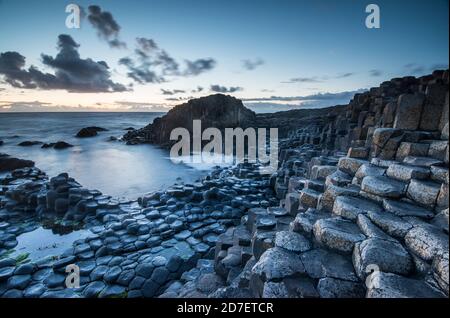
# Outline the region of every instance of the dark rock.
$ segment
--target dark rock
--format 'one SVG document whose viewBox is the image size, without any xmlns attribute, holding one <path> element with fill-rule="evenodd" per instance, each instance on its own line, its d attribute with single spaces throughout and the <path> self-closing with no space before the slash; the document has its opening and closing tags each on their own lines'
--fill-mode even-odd
<svg viewBox="0 0 450 318">
<path fill-rule="evenodd" d="M 32 146 L 40 144 L 42 144 L 42 142 L 38 141 L 24 141 L 20 143 L 19 142 L 18 146 L 29 147 L 27 146 Z"/>
<path fill-rule="evenodd" d="M 81 138 L 93 137 L 97 135 L 97 133 L 103 131 L 107 131 L 107 129 L 99 127 L 93 126 L 91 127 L 86 127 L 81 129 L 76 135 L 76 137 Z"/>
<path fill-rule="evenodd" d="M 128 144 L 143 143 L 145 142 L 167 146 L 175 142 L 170 140 L 170 134 L 174 128 L 183 127 L 192 133 L 193 120 L 197 119 L 201 120 L 202 130 L 211 127 L 222 129 L 230 127 L 241 127 L 244 129 L 256 121 L 256 116 L 254 112 L 244 107 L 241 101 L 233 97 L 219 94 L 209 96 L 191 100 L 185 104 L 179 105 L 173 108 L 164 116 L 160 118 L 156 118 L 153 123 L 141 129 L 130 131 L 122 137 Z"/>
<path fill-rule="evenodd" d="M 51 143 L 47 143 L 43 144 L 41 148 L 49 148 L 60 149 L 64 149 L 69 148 L 74 146 L 66 142 L 62 141 L 57 141 L 59 142 Z"/>
<path fill-rule="evenodd" d="M 25 160 L 12 157 L 8 156 L 10 155 L 2 154 L 0 152 L 0 171 L 11 171 L 17 169 L 19 169 L 29 167 L 34 167 L 34 162 L 30 160 Z"/>
</svg>

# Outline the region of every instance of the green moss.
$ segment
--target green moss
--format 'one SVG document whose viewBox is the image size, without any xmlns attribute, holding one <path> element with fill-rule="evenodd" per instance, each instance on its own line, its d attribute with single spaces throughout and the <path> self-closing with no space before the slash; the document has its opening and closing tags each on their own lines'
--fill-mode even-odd
<svg viewBox="0 0 450 318">
<path fill-rule="evenodd" d="M 121 293 L 110 297 L 111 298 L 126 298 L 128 297 L 128 293 L 129 292 L 125 291 Z"/>
<path fill-rule="evenodd" d="M 26 263 L 30 261 L 28 258 L 29 257 L 29 253 L 23 253 L 19 255 L 16 258 L 16 265 L 18 265 Z"/>
</svg>

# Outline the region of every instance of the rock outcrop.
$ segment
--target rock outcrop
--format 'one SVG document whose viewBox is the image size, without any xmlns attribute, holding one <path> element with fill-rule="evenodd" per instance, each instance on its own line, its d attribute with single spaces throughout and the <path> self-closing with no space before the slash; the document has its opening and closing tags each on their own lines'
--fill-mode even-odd
<svg viewBox="0 0 450 318">
<path fill-rule="evenodd" d="M 107 129 L 101 127 L 93 126 L 91 127 L 86 127 L 81 129 L 76 135 L 77 138 L 85 138 L 97 136 L 98 132 L 107 131 Z"/>
<path fill-rule="evenodd" d="M 7 171 L 11 171 L 17 169 L 28 167 L 32 167 L 34 166 L 34 162 L 30 160 L 27 160 L 15 158 L 10 156 L 6 154 L 0 153 L 0 172 Z"/>
<path fill-rule="evenodd" d="M 122 137 L 128 144 L 145 143 L 157 144 L 166 147 L 175 142 L 170 140 L 170 134 L 173 129 L 180 127 L 186 128 L 192 134 L 193 120 L 201 120 L 202 130 L 210 127 L 214 127 L 219 129 L 241 127 L 244 129 L 254 124 L 256 119 L 255 113 L 244 107 L 241 101 L 233 97 L 221 94 L 218 94 L 191 100 L 184 104 L 175 107 L 162 117 L 156 118 L 153 123 L 141 129 L 129 131 Z"/>
</svg>

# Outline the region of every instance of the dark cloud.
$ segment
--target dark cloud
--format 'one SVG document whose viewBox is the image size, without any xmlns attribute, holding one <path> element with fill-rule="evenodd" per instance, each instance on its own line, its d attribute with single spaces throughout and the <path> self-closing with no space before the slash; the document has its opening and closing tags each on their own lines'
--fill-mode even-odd
<svg viewBox="0 0 450 318">
<path fill-rule="evenodd" d="M 159 83 L 164 81 L 164 78 L 160 76 L 150 69 L 151 64 L 146 62 L 136 65 L 134 61 L 130 58 L 126 57 L 119 60 L 119 64 L 126 66 L 128 70 L 127 76 L 131 78 L 138 83 L 142 84 L 149 83 Z"/>
<path fill-rule="evenodd" d="M 136 38 L 136 46 L 133 56 L 125 57 L 119 60 L 119 64 L 124 65 L 128 70 L 127 75 L 135 81 L 142 84 L 147 83 L 159 83 L 167 81 L 166 77 L 171 76 L 175 77 L 196 76 L 201 74 L 214 68 L 216 64 L 215 60 L 211 58 L 198 59 L 193 61 L 189 60 L 185 60 L 185 64 L 184 68 L 166 51 L 158 46 L 158 45 L 153 39 L 141 38 Z"/>
<path fill-rule="evenodd" d="M 377 69 L 374 69 L 369 71 L 370 76 L 375 77 L 381 76 L 382 75 L 382 71 Z"/>
<path fill-rule="evenodd" d="M 87 19 L 91 24 L 97 31 L 98 36 L 107 42 L 111 47 L 116 48 L 122 48 L 127 47 L 125 43 L 119 40 L 119 32 L 121 28 L 114 18 L 110 12 L 104 11 L 97 5 L 92 5 L 88 7 L 88 12 Z"/>
<path fill-rule="evenodd" d="M 244 90 L 243 89 L 242 87 L 228 87 L 217 85 L 212 85 L 211 84 L 210 89 L 212 92 L 223 93 L 232 93 L 240 91 Z"/>
<path fill-rule="evenodd" d="M 199 86 L 195 89 L 191 90 L 191 93 L 199 93 L 203 91 L 204 89 L 203 87 Z"/>
<path fill-rule="evenodd" d="M 169 90 L 161 89 L 162 94 L 165 95 L 174 95 L 182 93 L 186 93 L 184 92 L 186 91 L 177 89 L 171 90 Z"/>
<path fill-rule="evenodd" d="M 213 69 L 216 65 L 217 64 L 215 60 L 211 58 L 205 58 L 203 59 L 198 59 L 193 61 L 185 60 L 186 65 L 186 69 L 181 73 L 185 76 L 196 76 L 200 74 Z"/>
<path fill-rule="evenodd" d="M 242 60 L 242 64 L 243 68 L 250 71 L 253 70 L 262 65 L 265 64 L 265 61 L 259 58 L 254 60 L 246 59 Z"/>
<path fill-rule="evenodd" d="M 78 51 L 79 45 L 68 35 L 61 34 L 58 38 L 58 54 L 54 57 L 48 55 L 42 54 L 42 63 L 54 70 L 54 74 L 45 73 L 32 66 L 25 70 L 25 57 L 17 52 L 6 52 L 0 54 L 0 75 L 3 75 L 4 81 L 14 87 L 31 89 L 35 88 L 46 89 L 62 89 L 72 92 L 119 92 L 127 90 L 125 86 L 121 84 L 113 82 L 110 78 L 109 68 L 106 62 L 102 61 L 96 62 L 89 58 L 85 59 L 80 58 Z"/>
</svg>

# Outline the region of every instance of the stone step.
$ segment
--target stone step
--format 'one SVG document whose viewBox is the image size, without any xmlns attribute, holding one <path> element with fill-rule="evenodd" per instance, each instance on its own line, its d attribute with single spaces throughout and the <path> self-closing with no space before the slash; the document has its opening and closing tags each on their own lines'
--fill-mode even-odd
<svg viewBox="0 0 450 318">
<path fill-rule="evenodd" d="M 386 168 L 380 167 L 376 165 L 370 164 L 363 164 L 358 170 L 355 175 L 354 179 L 356 182 L 356 184 L 361 184 L 362 180 L 367 176 L 381 176 L 385 175 L 386 171 Z"/>
<path fill-rule="evenodd" d="M 312 167 L 311 172 L 310 178 L 312 179 L 325 180 L 326 177 L 331 174 L 337 170 L 337 168 L 336 166 L 326 165 L 316 165 Z"/>
<path fill-rule="evenodd" d="M 394 160 L 389 160 L 383 159 L 376 157 L 374 158 L 372 158 L 370 162 L 372 165 L 383 168 L 387 168 L 392 164 L 394 164 L 398 162 Z"/>
<path fill-rule="evenodd" d="M 321 219 L 330 218 L 331 214 L 326 212 L 315 210 L 317 209 L 310 208 L 304 213 L 298 213 L 294 220 L 290 223 L 290 229 L 291 231 L 306 235 L 306 236 L 311 237 L 313 234 L 313 226 L 317 221 Z"/>
<path fill-rule="evenodd" d="M 332 211 L 333 207 L 335 201 L 338 196 L 358 196 L 360 191 L 360 187 L 356 185 L 350 185 L 346 187 L 340 187 L 332 185 L 326 188 L 326 190 L 321 197 L 319 201 L 318 209 L 324 209 L 322 210 Z"/>
<path fill-rule="evenodd" d="M 408 248 L 423 259 L 429 261 L 433 260 L 433 258 L 439 255 L 443 255 L 449 251 L 449 236 L 440 229 L 434 226 L 422 224 L 414 227 L 409 231 L 405 237 L 405 243 Z"/>
<path fill-rule="evenodd" d="M 357 225 L 350 221 L 337 217 L 335 218 L 321 219 L 314 224 L 313 229 L 314 236 L 317 242 L 326 247 L 332 250 L 338 251 L 338 252 L 350 254 L 352 251 L 355 243 L 365 239 L 365 235 L 360 230 Z"/>
<path fill-rule="evenodd" d="M 414 201 L 423 206 L 434 209 L 441 189 L 441 185 L 437 183 L 431 181 L 427 181 L 412 179 L 408 187 L 407 196 Z"/>
<path fill-rule="evenodd" d="M 309 179 L 305 181 L 305 189 L 309 189 L 314 190 L 319 192 L 323 192 L 325 188 L 325 183 L 323 180 Z"/>
<path fill-rule="evenodd" d="M 349 175 L 354 176 L 361 165 L 362 165 L 369 162 L 368 161 L 359 159 L 346 157 L 343 157 L 339 159 L 338 168 L 342 171 L 349 174 Z"/>
<path fill-rule="evenodd" d="M 387 212 L 379 212 L 369 211 L 367 215 L 370 220 L 384 231 L 390 235 L 394 237 L 403 239 L 408 232 L 408 231 L 412 229 L 413 225 L 407 221 L 391 213 Z"/>
<path fill-rule="evenodd" d="M 370 238 L 356 244 L 353 253 L 353 261 L 354 267 L 358 276 L 361 280 L 365 280 L 367 275 L 371 271 L 366 271 L 375 263 L 378 271 L 393 273 L 406 276 L 410 275 L 414 269 L 414 264 L 411 256 L 403 247 L 400 243 L 390 240 L 385 240 L 378 238 Z"/>
<path fill-rule="evenodd" d="M 444 167 L 432 166 L 431 169 L 431 179 L 434 181 L 442 183 L 449 184 L 449 171 L 448 167 Z"/>
<path fill-rule="evenodd" d="M 425 219 L 432 219 L 435 215 L 433 211 L 428 210 L 416 205 L 405 202 L 387 199 L 383 199 L 383 208 L 387 211 L 394 214 L 399 217 L 410 216 L 417 217 Z"/>
<path fill-rule="evenodd" d="M 421 280 L 413 279 L 390 273 L 385 273 L 381 271 L 375 271 L 368 279 L 367 297 L 370 298 L 441 298 L 446 296 L 440 292 Z"/>
<path fill-rule="evenodd" d="M 333 214 L 337 215 L 349 220 L 354 221 L 356 220 L 359 214 L 365 214 L 369 211 L 373 211 L 380 212 L 383 210 L 379 205 L 371 201 L 364 199 L 356 197 L 342 196 L 338 196 L 334 203 L 333 210 Z"/>
<path fill-rule="evenodd" d="M 306 209 L 311 208 L 316 208 L 320 198 L 321 194 L 320 192 L 310 189 L 305 189 L 300 192 L 300 203 L 302 207 Z"/>
<path fill-rule="evenodd" d="M 286 195 L 284 207 L 285 207 L 286 212 L 293 216 L 294 216 L 297 214 L 299 207 L 299 202 L 300 204 L 299 198 L 300 200 L 300 194 L 297 192 L 293 193 L 289 193 Z"/>
<path fill-rule="evenodd" d="M 351 183 L 352 181 L 352 176 L 340 170 L 336 170 L 336 171 L 326 177 L 325 184 L 325 186 L 335 185 L 336 186 L 343 187 Z"/>
<path fill-rule="evenodd" d="M 444 140 L 431 140 L 429 144 L 428 157 L 435 158 L 433 159 L 444 161 L 446 157 L 446 154 L 448 150 L 448 141 Z"/>
<path fill-rule="evenodd" d="M 363 179 L 361 186 L 361 190 L 366 192 L 377 196 L 391 198 L 400 198 L 404 196 L 406 192 L 406 184 L 397 180 L 384 176 L 368 176 Z"/>
<path fill-rule="evenodd" d="M 425 179 L 429 178 L 430 174 L 430 169 L 426 167 L 414 166 L 403 164 L 397 163 L 399 164 L 394 164 L 390 165 L 386 172 L 387 176 L 400 181 L 409 182 L 412 178 L 419 179 Z"/>
<path fill-rule="evenodd" d="M 419 157 L 407 156 L 403 161 L 403 163 L 411 165 L 425 167 L 429 167 L 438 165 L 438 166 L 443 164 L 443 161 L 428 157 Z"/>
</svg>

